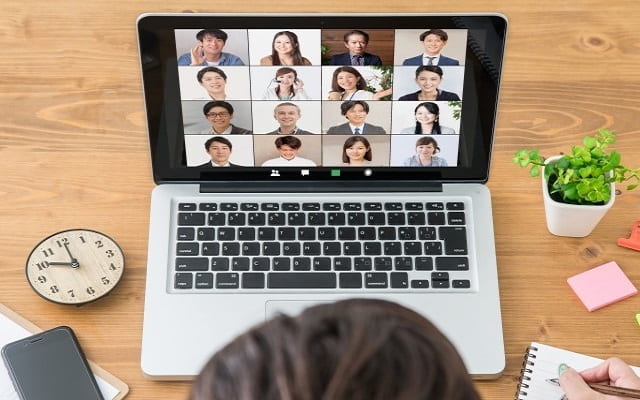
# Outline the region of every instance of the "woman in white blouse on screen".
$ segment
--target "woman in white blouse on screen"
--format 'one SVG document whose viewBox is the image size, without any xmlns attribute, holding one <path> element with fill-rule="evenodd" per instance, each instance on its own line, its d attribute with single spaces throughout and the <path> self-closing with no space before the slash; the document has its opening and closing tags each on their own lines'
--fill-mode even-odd
<svg viewBox="0 0 640 400">
<path fill-rule="evenodd" d="M 295 69 L 288 67 L 283 67 L 276 70 L 275 78 L 270 83 L 268 88 L 262 97 L 262 100 L 279 100 L 283 101 L 298 100 L 309 100 L 309 96 L 304 89 L 304 82 L 298 77 Z"/>
</svg>

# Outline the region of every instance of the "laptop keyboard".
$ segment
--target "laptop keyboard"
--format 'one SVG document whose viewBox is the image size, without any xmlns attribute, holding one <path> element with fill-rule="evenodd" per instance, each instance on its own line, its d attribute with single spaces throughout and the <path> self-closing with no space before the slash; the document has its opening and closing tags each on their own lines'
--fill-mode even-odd
<svg viewBox="0 0 640 400">
<path fill-rule="evenodd" d="M 172 293 L 284 290 L 295 289 L 326 290 L 440 291 L 445 290 L 470 291 L 474 276 L 468 256 L 466 209 L 464 201 L 434 202 L 231 202 L 177 202 L 177 229 L 175 233 L 175 251 Z"/>
</svg>

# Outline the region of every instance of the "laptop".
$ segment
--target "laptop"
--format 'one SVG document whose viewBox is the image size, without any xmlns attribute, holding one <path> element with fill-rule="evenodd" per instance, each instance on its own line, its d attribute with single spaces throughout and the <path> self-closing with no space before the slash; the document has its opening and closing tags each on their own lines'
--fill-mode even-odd
<svg viewBox="0 0 640 400">
<path fill-rule="evenodd" d="M 192 379 L 214 352 L 251 327 L 278 313 L 294 314 L 311 305 L 357 297 L 384 299 L 402 304 L 424 315 L 451 339 L 474 378 L 495 378 L 503 372 L 505 360 L 490 193 L 487 187 L 506 34 L 506 18 L 497 14 L 344 15 L 144 14 L 137 21 L 140 58 L 153 174 L 156 185 L 152 193 L 141 361 L 143 373 L 151 379 Z"/>
</svg>

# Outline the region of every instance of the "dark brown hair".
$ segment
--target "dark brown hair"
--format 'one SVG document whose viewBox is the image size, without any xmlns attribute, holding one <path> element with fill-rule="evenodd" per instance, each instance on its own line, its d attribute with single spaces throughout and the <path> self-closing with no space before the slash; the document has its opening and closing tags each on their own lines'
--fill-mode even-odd
<svg viewBox="0 0 640 400">
<path fill-rule="evenodd" d="M 280 36 L 286 36 L 290 41 L 293 48 L 293 52 L 292 56 L 293 60 L 293 65 L 309 65 L 310 63 L 307 59 L 302 56 L 301 53 L 298 37 L 294 32 L 288 31 L 282 31 L 275 34 L 273 38 L 272 45 L 272 53 L 271 55 L 272 65 L 282 65 L 279 57 L 277 52 L 275 48 L 275 43 L 276 39 Z"/>
<path fill-rule="evenodd" d="M 343 163 L 350 163 L 350 159 L 345 151 L 352 146 L 357 142 L 362 143 L 367 149 L 367 150 L 364 156 L 364 160 L 371 161 L 372 159 L 372 153 L 371 146 L 368 140 L 364 137 L 360 135 L 354 135 L 347 138 L 344 143 L 343 148 L 342 159 Z"/>
<path fill-rule="evenodd" d="M 195 380 L 190 400 L 405 400 L 480 400 L 462 361 L 453 346 L 437 328 L 422 316 L 400 305 L 382 300 L 364 299 L 352 299 L 311 307 L 295 317 L 281 315 L 255 327 L 234 340 L 212 357 Z"/>
<path fill-rule="evenodd" d="M 356 69 L 350 66 L 343 66 L 335 69 L 333 73 L 332 82 L 331 84 L 332 90 L 330 91 L 342 93 L 345 91 L 338 83 L 338 77 L 339 73 L 344 72 L 349 73 L 353 75 L 358 79 L 356 83 L 356 90 L 362 90 L 366 89 L 367 85 L 361 73 Z"/>
</svg>

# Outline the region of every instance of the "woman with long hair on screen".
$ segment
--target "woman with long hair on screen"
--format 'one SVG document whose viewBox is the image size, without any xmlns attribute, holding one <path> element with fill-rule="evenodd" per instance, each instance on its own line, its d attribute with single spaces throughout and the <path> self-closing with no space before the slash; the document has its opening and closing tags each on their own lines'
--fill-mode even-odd
<svg viewBox="0 0 640 400">
<path fill-rule="evenodd" d="M 342 160 L 344 166 L 361 166 L 370 165 L 372 160 L 372 152 L 370 143 L 366 138 L 360 135 L 353 135 L 346 139 L 343 146 Z"/>
<path fill-rule="evenodd" d="M 272 43 L 272 51 L 271 55 L 263 57 L 260 61 L 260 65 L 311 65 L 311 62 L 306 58 L 301 55 L 300 45 L 297 35 L 290 31 L 282 31 L 275 34 Z"/>
<path fill-rule="evenodd" d="M 451 128 L 440 125 L 439 120 L 440 110 L 438 104 L 431 102 L 422 102 L 415 107 L 414 112 L 416 122 L 414 126 L 405 128 L 400 131 L 401 134 L 427 134 L 431 135 L 444 134 L 455 134 L 455 131 Z"/>
<path fill-rule="evenodd" d="M 328 96 L 328 100 L 378 100 L 383 97 L 391 94 L 391 88 L 374 93 L 367 90 L 367 83 L 362 75 L 356 68 L 349 66 L 343 66 L 335 69 L 332 77 L 331 90 Z"/>
<path fill-rule="evenodd" d="M 267 90 L 263 95 L 262 100 L 279 100 L 283 101 L 298 100 L 308 100 L 310 99 L 304 88 L 304 82 L 299 78 L 295 69 L 288 67 L 281 67 L 276 71 L 274 80 L 272 80 Z"/>
</svg>

